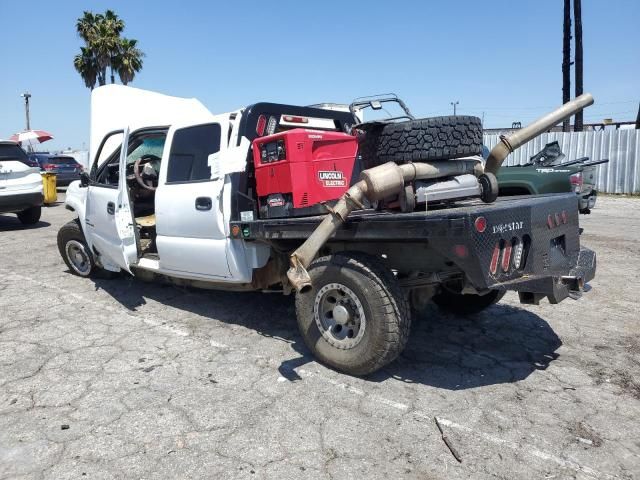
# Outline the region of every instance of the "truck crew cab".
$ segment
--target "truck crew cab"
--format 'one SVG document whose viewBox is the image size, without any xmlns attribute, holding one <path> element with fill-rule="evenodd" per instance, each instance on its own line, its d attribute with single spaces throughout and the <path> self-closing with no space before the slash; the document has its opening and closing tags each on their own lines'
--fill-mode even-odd
<svg viewBox="0 0 640 480">
<path fill-rule="evenodd" d="M 234 112 L 214 116 L 197 100 L 176 98 L 112 84 L 92 92 L 92 169 L 67 190 L 66 207 L 76 213 L 78 218 L 62 227 L 58 235 L 59 251 L 70 270 L 79 276 L 122 271 L 145 278 L 160 278 L 204 288 L 293 292 L 294 286 L 286 276 L 291 254 L 313 234 L 338 199 L 357 180 L 361 161 L 350 135 L 359 118 L 348 112 L 261 102 Z M 297 319 L 304 341 L 320 361 L 348 374 L 363 375 L 377 370 L 395 359 L 406 343 L 410 330 L 411 310 L 432 299 L 443 309 L 468 313 L 477 312 L 498 301 L 508 289 L 518 291 L 522 303 L 537 303 L 546 296 L 554 304 L 569 296 L 577 298 L 595 272 L 595 253 L 580 247 L 576 195 L 564 194 L 527 198 L 504 198 L 488 205 L 475 198 L 453 200 L 414 211 L 375 208 L 374 202 L 362 204 L 321 248 L 309 266 L 310 288 L 295 288 Z M 478 169 L 474 159 L 459 162 L 465 168 Z M 315 182 L 315 190 L 305 190 L 304 184 Z"/>
</svg>

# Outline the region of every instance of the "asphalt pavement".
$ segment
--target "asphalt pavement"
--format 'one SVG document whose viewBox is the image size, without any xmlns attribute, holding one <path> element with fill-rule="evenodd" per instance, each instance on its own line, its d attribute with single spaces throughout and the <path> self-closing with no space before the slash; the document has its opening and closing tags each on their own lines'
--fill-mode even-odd
<svg viewBox="0 0 640 480">
<path fill-rule="evenodd" d="M 127 276 L 111 280 L 90 280 L 71 275 L 56 250 L 56 230 L 74 216 L 61 205 L 45 208 L 40 224 L 25 229 L 13 215 L 0 215 L 0 479 L 51 479 L 84 478 L 401 479 L 635 479 L 640 478 L 640 341 L 639 334 L 640 199 L 601 197 L 591 216 L 580 216 L 584 232 L 581 242 L 598 252 L 598 271 L 591 290 L 578 301 L 567 300 L 558 305 L 520 306 L 514 293 L 473 319 L 444 314 L 432 307 L 415 323 L 407 349 L 397 361 L 366 380 L 343 375 L 314 362 L 297 331 L 292 298 L 274 294 L 217 292 L 146 283 Z"/>
</svg>

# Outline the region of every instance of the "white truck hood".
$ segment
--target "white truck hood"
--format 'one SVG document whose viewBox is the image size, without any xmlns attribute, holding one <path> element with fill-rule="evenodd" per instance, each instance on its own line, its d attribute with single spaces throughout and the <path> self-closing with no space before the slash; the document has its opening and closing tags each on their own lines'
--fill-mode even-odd
<svg viewBox="0 0 640 480">
<path fill-rule="evenodd" d="M 170 96 L 150 91 L 114 84 L 100 87 L 93 90 L 91 97 L 91 126 L 90 149 L 90 163 L 92 163 L 100 143 L 105 135 L 109 132 L 127 127 L 132 131 L 143 127 L 162 126 L 168 126 L 172 124 L 191 122 L 195 123 L 211 121 L 213 115 L 201 102 L 194 98 L 183 98 Z"/>
</svg>

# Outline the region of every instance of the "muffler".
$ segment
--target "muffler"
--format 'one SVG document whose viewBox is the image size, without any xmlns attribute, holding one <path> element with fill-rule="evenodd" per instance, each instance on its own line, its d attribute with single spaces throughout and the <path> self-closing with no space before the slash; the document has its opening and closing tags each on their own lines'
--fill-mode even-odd
<svg viewBox="0 0 640 480">
<path fill-rule="evenodd" d="M 507 136 L 502 136 L 499 142 L 491 151 L 485 165 L 485 171 L 496 175 L 505 158 L 516 149 L 525 143 L 532 139 L 573 115 L 594 103 L 594 99 L 590 93 L 586 93 L 565 104 L 560 107 L 523 128 L 518 130 Z"/>
</svg>

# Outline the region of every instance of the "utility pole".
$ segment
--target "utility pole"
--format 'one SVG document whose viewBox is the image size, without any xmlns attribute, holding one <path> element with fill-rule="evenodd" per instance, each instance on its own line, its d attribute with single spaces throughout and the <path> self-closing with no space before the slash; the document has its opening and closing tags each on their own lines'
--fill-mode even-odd
<svg viewBox="0 0 640 480">
<path fill-rule="evenodd" d="M 450 102 L 450 103 L 453 107 L 453 114 L 455 117 L 456 113 L 456 107 L 459 103 L 459 101 L 454 101 L 456 102 Z"/>
<path fill-rule="evenodd" d="M 581 9 L 581 0 L 574 0 L 575 44 L 575 98 L 583 94 L 583 55 L 582 32 Z M 580 111 L 575 114 L 574 123 L 574 131 L 583 131 L 583 111 Z"/>
<path fill-rule="evenodd" d="M 29 100 L 31 96 L 32 95 L 28 92 L 24 92 L 24 93 L 20 95 L 25 99 L 25 103 L 26 123 L 26 130 L 30 130 L 30 121 L 29 104 Z"/>
<path fill-rule="evenodd" d="M 563 105 L 564 104 L 570 101 L 570 68 L 571 64 L 570 60 L 571 48 L 571 9 L 570 0 L 564 0 L 563 40 L 563 51 L 562 74 L 563 79 L 562 96 Z M 562 132 L 568 132 L 570 129 L 570 117 L 563 122 Z"/>
</svg>

